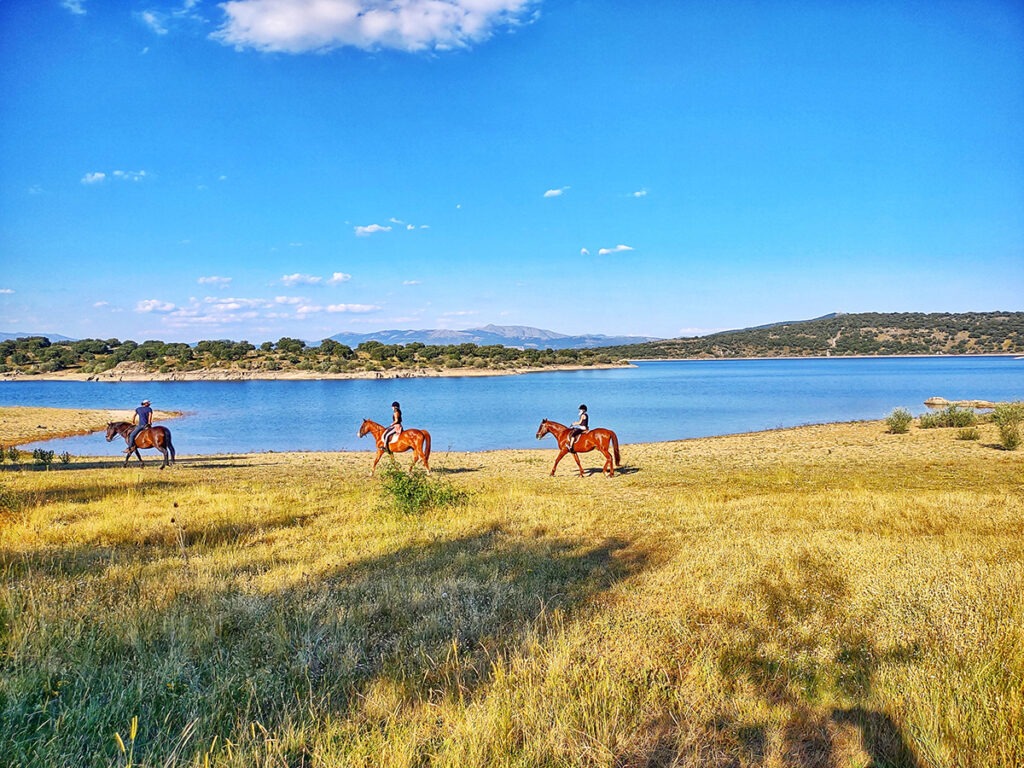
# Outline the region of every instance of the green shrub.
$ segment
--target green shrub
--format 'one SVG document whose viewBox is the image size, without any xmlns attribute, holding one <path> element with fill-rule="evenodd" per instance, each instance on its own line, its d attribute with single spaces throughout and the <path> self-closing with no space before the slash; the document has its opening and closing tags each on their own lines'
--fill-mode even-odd
<svg viewBox="0 0 1024 768">
<path fill-rule="evenodd" d="M 1003 448 L 1010 450 L 1016 450 L 1021 444 L 1021 425 L 1024 420 L 1024 401 L 1000 404 L 994 409 L 993 418 L 999 429 L 1000 435 L 1000 442 Z"/>
<path fill-rule="evenodd" d="M 456 487 L 445 478 L 429 474 L 421 468 L 415 466 L 406 472 L 393 459 L 382 471 L 382 487 L 388 505 L 397 511 L 406 514 L 414 514 L 421 513 L 431 508 L 462 505 L 468 501 L 468 493 Z"/>
<path fill-rule="evenodd" d="M 37 449 L 33 449 L 32 456 L 34 463 L 48 469 L 53 462 L 55 457 L 55 453 L 53 450 Z"/>
<path fill-rule="evenodd" d="M 961 408 L 955 405 L 951 405 L 939 412 L 931 414 L 925 414 L 920 417 L 919 424 L 921 428 L 970 427 L 977 423 L 977 418 L 973 410 Z"/>
<path fill-rule="evenodd" d="M 6 453 L 7 459 L 11 462 L 16 464 L 19 463 L 21 456 L 21 451 L 13 446 L 7 447 Z"/>
<path fill-rule="evenodd" d="M 0 485 L 0 513 L 12 513 L 18 511 L 22 505 L 22 501 L 19 495 L 4 485 Z"/>
<path fill-rule="evenodd" d="M 62 465 L 67 465 L 71 463 L 72 457 L 68 451 L 63 451 L 58 457 Z"/>
<path fill-rule="evenodd" d="M 975 441 L 980 439 L 980 431 L 975 427 L 966 427 L 960 429 L 957 435 L 957 439 L 968 441 Z"/>
<path fill-rule="evenodd" d="M 889 432 L 893 434 L 906 434 L 914 418 L 906 408 L 895 408 L 892 412 L 885 420 L 889 428 Z"/>
</svg>

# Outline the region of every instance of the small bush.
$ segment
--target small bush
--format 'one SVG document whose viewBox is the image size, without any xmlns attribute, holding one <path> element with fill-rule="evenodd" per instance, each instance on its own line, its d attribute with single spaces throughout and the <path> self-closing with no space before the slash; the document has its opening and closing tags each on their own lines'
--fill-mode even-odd
<svg viewBox="0 0 1024 768">
<path fill-rule="evenodd" d="M 402 514 L 419 514 L 433 507 L 456 506 L 466 503 L 469 494 L 465 491 L 457 488 L 448 480 L 428 473 L 419 467 L 414 467 L 407 471 L 400 468 L 396 461 L 392 461 L 382 471 L 382 488 L 390 506 Z"/>
<path fill-rule="evenodd" d="M 15 464 L 19 463 L 21 456 L 21 451 L 13 446 L 7 447 L 6 454 L 7 458 L 10 462 Z"/>
<path fill-rule="evenodd" d="M 53 462 L 55 457 L 55 452 L 52 450 L 38 449 L 34 449 L 32 455 L 34 463 L 48 469 Z"/>
<path fill-rule="evenodd" d="M 0 485 L 0 513 L 12 513 L 18 511 L 23 503 L 20 496 L 10 489 L 3 485 Z"/>
<path fill-rule="evenodd" d="M 889 432 L 893 434 L 906 434 L 914 418 L 906 408 L 895 408 L 887 418 L 886 422 L 889 428 Z"/>
<path fill-rule="evenodd" d="M 67 465 L 71 463 L 72 457 L 68 451 L 65 451 L 58 456 L 59 460 L 62 465 Z"/>
<path fill-rule="evenodd" d="M 1000 404 L 994 409 L 993 418 L 999 429 L 1000 435 L 1000 443 L 1006 450 L 1016 450 L 1021 444 L 1021 426 L 1024 421 L 1024 401 Z"/>
<path fill-rule="evenodd" d="M 975 441 L 980 439 L 980 431 L 975 427 L 966 427 L 959 430 L 957 437 L 958 440 Z"/>
<path fill-rule="evenodd" d="M 961 408 L 953 404 L 937 413 L 921 415 L 919 422 L 921 428 L 934 428 L 957 427 L 961 428 L 973 426 L 977 423 L 977 417 L 973 410 Z"/>
</svg>

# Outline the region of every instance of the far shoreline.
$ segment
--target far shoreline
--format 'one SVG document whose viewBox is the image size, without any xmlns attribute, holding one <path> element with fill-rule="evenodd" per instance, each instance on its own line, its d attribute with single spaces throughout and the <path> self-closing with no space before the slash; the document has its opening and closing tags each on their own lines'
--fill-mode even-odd
<svg viewBox="0 0 1024 768">
<path fill-rule="evenodd" d="M 509 369 L 487 368 L 456 368 L 440 370 L 428 370 L 405 368 L 386 371 L 362 371 L 338 373 L 298 370 L 276 371 L 253 371 L 230 369 L 209 369 L 163 373 L 113 370 L 100 373 L 64 372 L 34 373 L 11 372 L 0 374 L 0 382 L 73 381 L 104 383 L 193 382 L 295 381 L 342 380 L 381 380 L 447 378 L 465 378 L 520 375 L 536 373 L 626 369 L 636 367 L 632 362 L 624 363 L 581 365 L 565 365 Z"/>
<path fill-rule="evenodd" d="M 978 358 L 1001 357 L 1024 360 L 1024 355 L 1014 352 L 971 354 L 824 355 L 803 355 L 744 357 L 643 358 L 631 358 L 619 363 L 597 363 L 590 365 L 558 365 L 504 369 L 500 368 L 465 368 L 431 369 L 397 368 L 385 371 L 359 371 L 335 373 L 291 369 L 283 371 L 228 369 L 205 369 L 193 371 L 161 372 L 144 372 L 129 368 L 114 369 L 100 373 L 85 373 L 77 371 L 39 373 L 8 372 L 0 373 L 0 382 L 71 381 L 106 383 L 284 381 L 425 379 L 434 378 L 467 378 L 523 375 L 527 374 L 597 370 L 614 370 L 636 368 L 639 363 L 696 362 L 829 360 Z"/>
</svg>

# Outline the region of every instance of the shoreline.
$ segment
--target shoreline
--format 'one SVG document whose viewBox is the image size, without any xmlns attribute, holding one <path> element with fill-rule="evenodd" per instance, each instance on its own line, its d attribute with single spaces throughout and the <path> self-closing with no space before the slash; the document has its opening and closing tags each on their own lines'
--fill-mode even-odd
<svg viewBox="0 0 1024 768">
<path fill-rule="evenodd" d="M 61 372 L 30 374 L 17 372 L 0 374 L 0 383 L 47 381 L 75 381 L 105 383 L 187 382 L 204 381 L 211 382 L 353 380 L 385 380 L 427 378 L 461 378 L 523 375 L 536 373 L 626 369 L 637 367 L 631 362 L 626 364 L 566 365 L 508 369 L 486 368 L 457 368 L 440 370 L 402 369 L 332 373 L 298 370 L 276 371 L 259 371 L 216 369 L 166 373 L 125 370 L 112 370 L 101 373 Z"/>
<path fill-rule="evenodd" d="M 559 365 L 505 369 L 497 368 L 471 368 L 431 369 L 397 368 L 386 371 L 361 371 L 334 373 L 300 370 L 270 371 L 266 370 L 210 369 L 161 373 L 140 371 L 135 366 L 96 373 L 86 373 L 75 371 L 40 373 L 6 372 L 0 374 L 0 383 L 14 383 L 24 381 L 76 381 L 104 383 L 274 381 L 361 380 L 386 380 L 424 378 L 461 378 L 521 375 L 552 372 L 571 372 L 593 370 L 611 370 L 636 368 L 638 363 L 760 361 L 895 359 L 1001 357 L 1024 360 L 1024 356 L 1014 352 L 953 355 L 949 354 L 861 355 L 803 355 L 743 357 L 631 358 L 622 363 L 596 363 L 592 365 Z"/>
</svg>

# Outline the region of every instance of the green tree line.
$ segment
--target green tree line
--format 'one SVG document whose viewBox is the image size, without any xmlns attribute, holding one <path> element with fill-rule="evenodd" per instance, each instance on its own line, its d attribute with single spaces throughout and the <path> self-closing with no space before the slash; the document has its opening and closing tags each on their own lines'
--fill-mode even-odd
<svg viewBox="0 0 1024 768">
<path fill-rule="evenodd" d="M 510 369 L 529 367 L 608 364 L 618 361 L 602 349 L 562 350 L 524 350 L 498 345 L 481 346 L 470 343 L 455 345 L 427 345 L 417 342 L 401 345 L 367 341 L 353 349 L 330 338 L 314 345 L 298 339 L 283 337 L 276 342 L 268 341 L 256 346 L 247 341 L 205 340 L 192 345 L 177 342 L 87 339 L 78 341 L 51 341 L 43 335 L 0 341 L 0 373 L 38 374 L 62 372 L 101 374 L 128 363 L 131 370 L 160 373 L 190 372 L 204 370 L 281 371 L 294 370 L 327 373 L 403 370 L 442 370 L 448 368 Z"/>
</svg>

